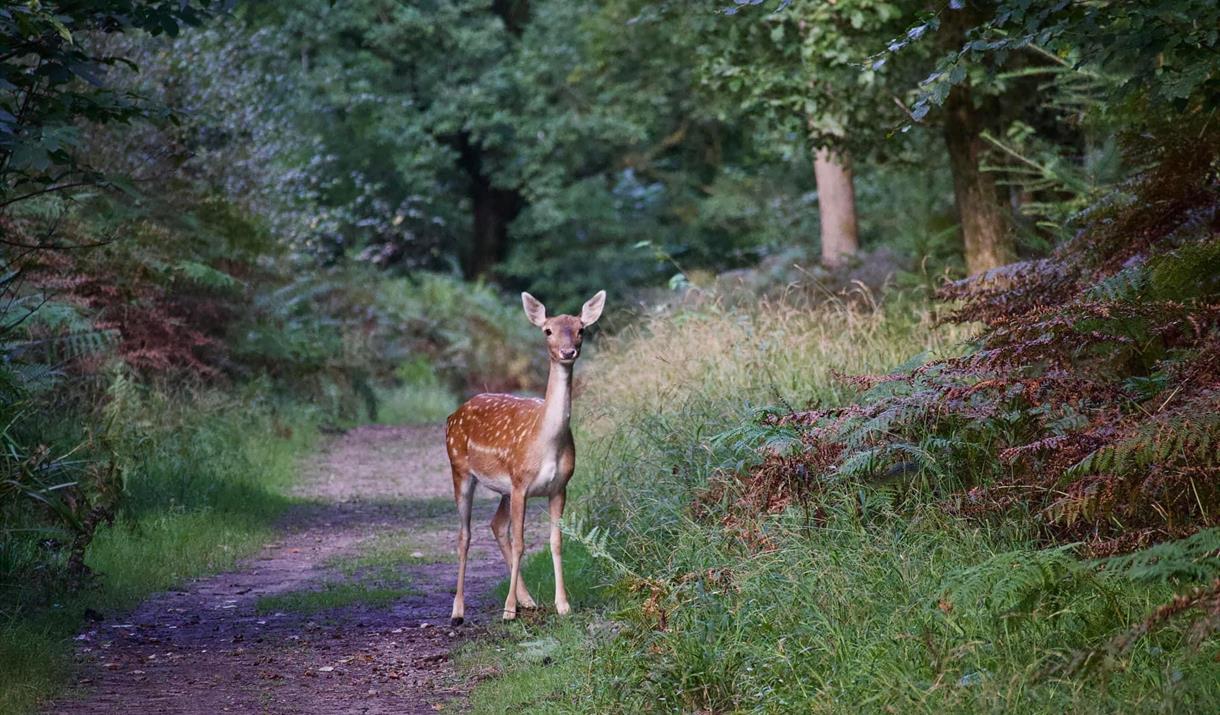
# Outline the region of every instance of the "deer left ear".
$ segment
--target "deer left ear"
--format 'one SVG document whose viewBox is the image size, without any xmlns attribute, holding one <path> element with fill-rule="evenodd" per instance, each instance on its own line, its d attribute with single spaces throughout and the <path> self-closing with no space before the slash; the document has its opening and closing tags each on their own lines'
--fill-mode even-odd
<svg viewBox="0 0 1220 715">
<path fill-rule="evenodd" d="M 603 290 L 597 293 L 582 306 L 580 318 L 583 325 L 587 326 L 591 325 L 597 321 L 602 313 L 607 293 Z"/>
</svg>

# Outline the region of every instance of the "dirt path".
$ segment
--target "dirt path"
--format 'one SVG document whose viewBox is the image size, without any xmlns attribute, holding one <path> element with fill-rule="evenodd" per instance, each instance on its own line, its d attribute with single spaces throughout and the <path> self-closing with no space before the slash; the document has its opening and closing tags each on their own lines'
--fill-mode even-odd
<svg viewBox="0 0 1220 715">
<path fill-rule="evenodd" d="M 467 626 L 454 630 L 448 626 L 455 572 L 452 555 L 455 530 L 452 489 L 440 426 L 421 427 L 363 427 L 334 438 L 306 469 L 298 494 L 309 501 L 287 517 L 281 539 L 235 571 L 188 583 L 183 589 L 154 596 L 120 621 L 107 621 L 78 636 L 79 697 L 52 704 L 50 713 L 420 713 L 461 708 L 468 684 L 455 673 L 449 659 L 452 650 L 500 613 L 490 593 L 504 574 L 502 559 L 486 524 L 495 508 L 495 497 L 484 493 L 476 502 L 476 520 L 467 577 Z M 399 591 L 373 593 L 361 584 L 370 571 L 386 579 Z M 545 520 L 531 508 L 529 542 L 536 545 Z M 319 593 L 334 595 L 334 602 L 315 600 Z"/>
</svg>

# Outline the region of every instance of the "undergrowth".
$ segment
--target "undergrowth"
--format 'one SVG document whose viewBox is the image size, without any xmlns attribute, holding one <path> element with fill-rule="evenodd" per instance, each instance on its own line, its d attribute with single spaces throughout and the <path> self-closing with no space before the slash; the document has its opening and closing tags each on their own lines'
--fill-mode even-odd
<svg viewBox="0 0 1220 715">
<path fill-rule="evenodd" d="M 790 483 L 754 484 L 737 479 L 768 461 L 804 448 L 798 432 L 770 428 L 767 415 L 802 409 L 832 409 L 850 404 L 856 392 L 840 375 L 881 374 L 955 354 L 973 335 L 971 326 L 938 326 L 921 304 L 896 297 L 884 306 L 766 304 L 725 310 L 715 301 L 675 311 L 625 335 L 609 338 L 583 375 L 575 409 L 579 455 L 568 541 L 593 556 L 582 578 L 600 584 L 573 620 L 550 618 L 504 627 L 497 642 L 467 657 L 471 669 L 493 674 L 472 696 L 476 712 L 494 712 L 504 701 L 543 712 L 1176 712 L 1207 711 L 1220 699 L 1218 646 L 1178 623 L 1132 637 L 1132 630 L 1182 586 L 1182 577 L 1214 560 L 1215 535 L 1207 531 L 1190 553 L 1154 554 L 1133 562 L 1082 560 L 1071 545 L 1047 548 L 1032 514 L 1014 509 L 1001 519 L 970 518 L 943 508 L 944 487 L 898 469 L 869 482 L 833 481 L 816 491 L 791 487 L 817 474 L 789 474 Z M 544 665 L 517 657 L 548 638 L 555 655 Z M 530 558 L 528 569 L 550 570 L 546 552 Z"/>
<path fill-rule="evenodd" d="M 167 391 L 127 383 L 109 404 L 114 418 L 108 442 L 124 484 L 125 498 L 118 503 L 112 522 L 99 524 L 86 553 L 87 580 L 75 584 L 63 574 L 65 554 L 54 546 L 62 531 L 16 503 L 7 506 L 0 536 L 0 712 L 24 713 L 58 689 L 71 664 L 72 637 L 91 620 L 131 608 L 145 596 L 196 576 L 228 568 L 272 538 L 274 520 L 290 503 L 283 490 L 294 476 L 297 457 L 311 445 L 319 414 L 304 407 L 270 402 L 258 384 L 238 393 Z M 50 444 L 77 444 L 82 426 L 67 419 L 44 425 L 42 439 Z"/>
</svg>

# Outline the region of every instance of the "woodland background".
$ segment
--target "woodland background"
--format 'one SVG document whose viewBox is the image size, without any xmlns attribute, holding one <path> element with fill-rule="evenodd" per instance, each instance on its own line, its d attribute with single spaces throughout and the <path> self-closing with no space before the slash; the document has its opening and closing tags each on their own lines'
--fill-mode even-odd
<svg viewBox="0 0 1220 715">
<path fill-rule="evenodd" d="M 634 705 L 658 710 L 879 709 L 1211 710 L 1219 700 L 1216 629 L 1220 627 L 1220 164 L 1220 9 L 1210 0 L 477 1 L 32 0 L 0 6 L 0 681 L 0 705 L 25 709 L 58 686 L 71 636 L 84 620 L 197 574 L 224 568 L 268 538 L 294 468 L 317 434 L 367 421 L 435 421 L 473 391 L 537 389 L 545 366 L 513 295 L 524 289 L 565 311 L 604 287 L 613 301 L 582 385 L 578 440 L 590 445 L 570 534 L 581 545 L 588 611 L 616 614 L 623 630 L 610 641 L 590 639 L 581 624 L 553 625 L 555 646 L 583 655 L 544 675 L 527 662 L 483 686 L 487 699 L 586 711 Z"/>
</svg>

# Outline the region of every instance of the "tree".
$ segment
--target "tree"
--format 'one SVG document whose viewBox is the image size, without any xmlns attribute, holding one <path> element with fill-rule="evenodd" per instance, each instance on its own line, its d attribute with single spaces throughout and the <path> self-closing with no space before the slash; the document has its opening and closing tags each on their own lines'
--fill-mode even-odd
<svg viewBox="0 0 1220 715">
<path fill-rule="evenodd" d="M 851 168 L 845 159 L 828 148 L 822 147 L 815 151 L 814 166 L 819 196 L 819 207 L 821 227 L 821 254 L 823 264 L 830 268 L 842 265 L 846 259 L 857 253 L 859 246 L 854 185 Z"/>
<path fill-rule="evenodd" d="M 954 0 L 940 13 L 927 16 L 890 43 L 877 62 L 896 58 L 936 36 L 936 67 L 921 83 L 912 103 L 912 117 L 920 122 L 937 106 L 943 107 L 945 139 L 954 165 L 955 182 L 971 273 L 1003 263 L 1014 254 L 1005 213 L 994 206 L 994 179 L 980 169 L 980 132 L 987 118 L 995 125 L 997 104 L 980 95 L 1007 90 L 1006 100 L 1019 93 L 1002 79 L 1005 69 L 1052 59 L 1079 68 L 1092 68 L 1109 88 L 1100 121 L 1125 123 L 1130 129 L 1157 122 L 1164 113 L 1191 116 L 1215 106 L 1220 96 L 1220 32 L 1220 7 L 1210 0 L 1104 0 L 1088 3 L 1071 3 L 1058 0 L 1001 0 L 989 3 Z"/>
<path fill-rule="evenodd" d="M 0 10 L 0 167 L 0 210 L 26 199 L 105 180 L 77 151 L 82 145 L 82 124 L 104 125 L 151 118 L 163 109 L 138 95 L 117 90 L 107 82 L 107 73 L 120 68 L 139 70 L 127 57 L 110 55 L 98 49 L 97 38 L 140 30 L 153 34 L 177 35 L 183 26 L 197 24 L 222 5 L 217 0 L 100 0 L 91 3 L 61 2 L 13 3 Z"/>
<path fill-rule="evenodd" d="M 877 0 L 848 0 L 832 3 L 797 0 L 780 4 L 771 12 L 752 11 L 754 25 L 770 29 L 769 33 L 755 32 L 750 43 L 737 42 L 731 35 L 708 68 L 710 76 L 722 78 L 717 85 L 745 95 L 747 101 L 798 110 L 808 123 L 811 145 L 821 158 L 849 153 L 877 160 L 896 153 L 894 139 L 911 115 L 903 116 L 904 101 L 935 56 L 961 44 L 966 29 L 981 16 L 971 9 L 950 8 L 943 26 L 939 18 L 911 27 L 911 22 L 924 3 Z M 995 177 L 983 170 L 984 131 L 999 120 L 995 91 L 1003 91 L 984 83 L 979 90 L 962 84 L 951 94 L 942 111 L 929 115 L 927 106 L 915 121 L 939 124 L 953 176 L 967 271 L 974 273 L 1007 263 L 1017 256 L 1007 209 L 998 194 Z M 831 188 L 833 216 L 824 229 L 845 224 L 842 196 L 851 195 L 843 188 Z M 832 262 L 846 238 L 823 231 L 823 259 Z M 819 174 L 843 187 L 849 172 L 822 163 Z M 793 47 L 785 28 L 794 26 L 800 37 L 799 54 Z M 725 14 L 744 15 L 739 10 L 762 2 L 743 2 Z M 883 52 L 887 45 L 901 44 L 904 52 Z M 937 35 L 936 42 L 913 42 L 928 35 Z M 791 121 L 768 113 L 768 120 Z M 731 81 L 748 75 L 749 81 Z"/>
<path fill-rule="evenodd" d="M 295 4 L 255 3 L 244 16 L 254 28 L 274 28 L 288 39 L 287 58 L 266 58 L 273 70 L 298 77 L 301 103 L 291 107 L 301 132 L 319 137 L 328 180 L 319 201 L 325 206 L 379 206 L 392 220 L 382 222 L 366 210 L 315 239 L 322 259 L 337 260 L 350 250 L 385 266 L 442 268 L 457 265 L 467 277 L 485 276 L 506 252 L 507 228 L 523 204 L 517 188 L 498 180 L 496 169 L 510 157 L 495 156 L 501 141 L 516 134 L 510 115 L 502 110 L 514 103 L 515 86 L 504 82 L 500 65 L 511 57 L 518 27 L 528 19 L 517 3 L 470 0 L 448 0 L 420 5 L 381 0 L 361 0 L 345 3 L 314 0 Z"/>
<path fill-rule="evenodd" d="M 649 0 L 552 0 L 531 3 L 531 18 L 511 63 L 503 65 L 520 88 L 513 162 L 502 170 L 520 176 L 527 205 L 510 229 L 513 247 L 498 274 L 518 285 L 575 298 L 608 286 L 615 289 L 670 281 L 678 286 L 706 271 L 720 271 L 757 263 L 762 256 L 791 244 L 793 237 L 808 233 L 811 176 L 807 154 L 800 163 L 771 150 L 740 107 L 729 106 L 699 84 L 698 68 L 691 61 L 715 15 L 688 13 L 673 15 Z"/>
<path fill-rule="evenodd" d="M 702 37 L 702 80 L 716 92 L 735 99 L 770 133 L 806 137 L 805 150 L 813 160 L 819 195 L 822 261 L 829 266 L 839 265 L 845 256 L 856 253 L 859 245 L 851 157 L 857 155 L 876 157 L 883 133 L 878 127 L 892 126 L 902 118 L 890 99 L 890 67 L 862 68 L 871 53 L 868 44 L 859 42 L 859 35 L 879 36 L 895 29 L 899 11 L 893 3 L 875 0 L 854 0 L 832 3 L 799 0 L 781 3 L 772 11 L 741 12 L 754 2 L 723 10 L 730 18 Z"/>
</svg>

